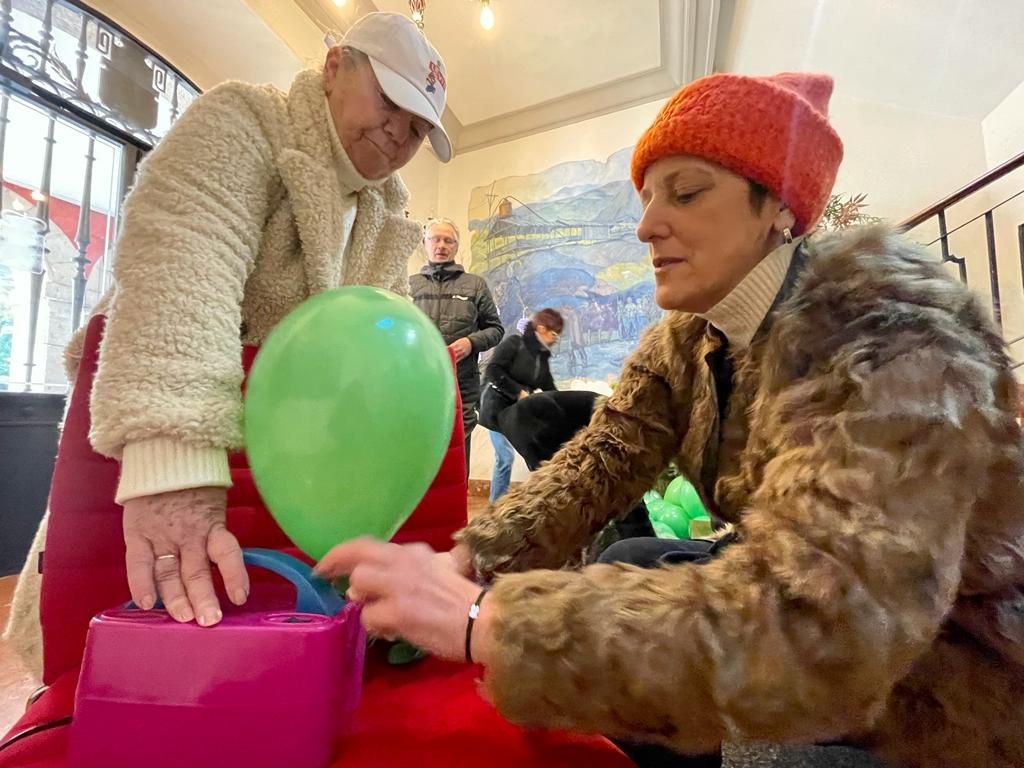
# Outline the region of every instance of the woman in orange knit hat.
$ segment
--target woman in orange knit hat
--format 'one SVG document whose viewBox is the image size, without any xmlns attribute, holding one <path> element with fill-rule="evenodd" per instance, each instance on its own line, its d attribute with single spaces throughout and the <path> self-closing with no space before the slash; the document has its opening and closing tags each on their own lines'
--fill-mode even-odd
<svg viewBox="0 0 1024 768">
<path fill-rule="evenodd" d="M 369 630 L 404 637 L 435 653 L 484 665 L 486 693 L 514 722 L 600 732 L 636 745 L 626 748 L 640 765 L 717 765 L 722 741 L 745 740 L 814 744 L 842 741 L 871 749 L 894 766 L 1020 766 L 1024 764 L 1024 446 L 1017 416 L 1017 392 L 1002 341 L 979 303 L 923 250 L 877 226 L 808 238 L 829 196 L 842 156 L 842 144 L 826 118 L 832 80 L 820 75 L 787 74 L 763 78 L 723 74 L 693 82 L 674 96 L 635 147 L 631 173 L 645 209 L 637 235 L 651 246 L 658 304 L 668 311 L 628 358 L 618 386 L 585 429 L 528 480 L 463 529 L 452 557 L 362 540 L 339 546 L 319 566 L 327 574 L 347 573 Z M 670 461 L 692 480 L 717 518 L 735 527 L 716 543 L 640 539 L 618 542 L 596 564 L 575 568 L 591 537 L 634 503 Z M 494 584 L 486 594 L 465 573 Z"/>
</svg>

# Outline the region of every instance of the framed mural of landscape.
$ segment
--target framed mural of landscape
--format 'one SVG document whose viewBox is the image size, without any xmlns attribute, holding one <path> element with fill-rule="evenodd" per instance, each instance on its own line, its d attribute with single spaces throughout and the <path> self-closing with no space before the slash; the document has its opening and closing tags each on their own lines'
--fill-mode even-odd
<svg viewBox="0 0 1024 768">
<path fill-rule="evenodd" d="M 653 273 L 646 245 L 637 240 L 635 231 L 641 214 L 639 199 L 629 179 L 630 146 L 614 153 L 605 160 L 586 160 L 561 163 L 534 174 L 496 179 L 488 185 L 471 190 L 468 215 L 471 238 L 471 271 L 487 278 L 506 329 L 512 330 L 521 318 L 542 307 L 551 306 L 562 312 L 567 322 L 551 362 L 556 381 L 579 380 L 610 383 L 617 377 L 626 356 L 635 346 L 642 330 L 662 315 L 653 301 Z"/>
</svg>

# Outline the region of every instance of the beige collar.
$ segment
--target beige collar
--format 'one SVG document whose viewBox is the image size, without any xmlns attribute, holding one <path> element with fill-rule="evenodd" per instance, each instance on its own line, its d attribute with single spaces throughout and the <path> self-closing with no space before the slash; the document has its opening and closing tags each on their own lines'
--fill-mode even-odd
<svg viewBox="0 0 1024 768">
<path fill-rule="evenodd" d="M 701 316 L 725 335 L 734 351 L 748 347 L 772 306 L 783 284 L 794 254 L 802 239 L 798 238 L 792 242 L 784 244 L 770 253 L 728 294 L 717 304 Z"/>
</svg>

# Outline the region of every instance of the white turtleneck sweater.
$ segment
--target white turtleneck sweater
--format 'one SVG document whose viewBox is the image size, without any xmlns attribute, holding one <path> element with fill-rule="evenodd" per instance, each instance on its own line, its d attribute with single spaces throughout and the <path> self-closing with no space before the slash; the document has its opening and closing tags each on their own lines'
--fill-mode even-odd
<svg viewBox="0 0 1024 768">
<path fill-rule="evenodd" d="M 726 336 L 733 351 L 738 351 L 748 347 L 772 306 L 783 284 L 794 254 L 802 239 L 798 238 L 777 248 L 770 253 L 733 288 L 722 300 L 701 316 Z"/>
<path fill-rule="evenodd" d="M 336 163 L 337 176 L 345 203 L 343 226 L 343 240 L 346 251 L 351 240 L 351 235 L 355 220 L 358 200 L 358 194 L 364 187 L 375 187 L 383 185 L 387 177 L 376 181 L 365 178 L 358 171 L 353 164 L 342 144 L 335 128 L 328 104 L 325 98 L 325 115 L 328 122 L 333 156 Z"/>
</svg>

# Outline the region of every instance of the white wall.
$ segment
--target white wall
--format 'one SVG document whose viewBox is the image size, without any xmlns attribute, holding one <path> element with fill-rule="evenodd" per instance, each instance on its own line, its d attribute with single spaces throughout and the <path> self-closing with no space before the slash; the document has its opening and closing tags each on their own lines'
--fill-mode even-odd
<svg viewBox="0 0 1024 768">
<path fill-rule="evenodd" d="M 1024 223 L 1024 194 L 997 209 L 994 213 L 995 240 L 1000 274 L 1000 288 L 1004 333 L 1009 341 L 1024 334 L 1024 277 L 1021 273 L 1021 255 L 1017 228 Z M 1024 151 L 1024 81 L 981 122 L 987 168 L 994 168 Z M 995 206 L 1024 189 L 1024 169 L 1018 169 L 992 184 L 987 190 L 985 201 L 988 206 Z M 1018 343 L 1010 347 L 1016 359 L 1024 359 L 1024 343 Z M 978 231 L 975 240 L 984 239 L 983 223 L 973 225 Z"/>
<path fill-rule="evenodd" d="M 1021 257 L 1018 241 L 1018 225 L 1024 223 L 1024 196 L 1003 205 L 998 205 L 1024 188 L 1024 170 L 1017 170 L 947 210 L 947 227 L 950 232 L 949 249 L 952 254 L 965 259 L 968 284 L 985 302 L 986 307 L 992 306 L 988 243 L 984 213 L 993 208 L 993 227 L 998 272 L 1003 335 L 1009 342 L 1024 334 L 1024 279 L 1021 272 Z M 933 198 L 932 202 L 960 188 L 1024 150 L 1024 84 L 1021 84 L 979 122 L 980 145 L 964 145 L 964 153 L 976 154 L 976 148 L 980 146 L 981 164 L 976 172 L 965 173 L 961 179 Z M 937 226 L 934 222 L 911 232 L 919 241 L 929 242 L 938 238 Z M 1024 343 L 1011 344 L 1011 353 L 1017 360 L 1024 359 Z M 938 243 L 931 249 L 939 253 Z M 948 162 L 955 163 L 957 159 L 951 157 Z"/>
<path fill-rule="evenodd" d="M 834 191 L 843 194 L 866 193 L 869 214 L 897 221 L 910 216 L 983 173 L 986 167 L 981 127 L 977 120 L 920 112 L 850 97 L 837 93 L 830 103 L 830 120 L 844 142 L 845 153 Z"/>
<path fill-rule="evenodd" d="M 851 97 L 836 92 L 831 102 L 830 119 L 844 141 L 845 157 L 836 181 L 835 192 L 845 195 L 863 193 L 867 195 L 867 213 L 897 223 L 929 206 L 983 174 L 988 169 L 980 120 L 917 111 Z M 989 274 L 983 222 L 976 222 L 955 233 L 949 240 L 952 254 L 965 258 L 969 285 L 989 300 Z M 949 231 L 981 213 L 988 207 L 988 196 L 980 195 L 966 200 L 948 213 Z M 933 219 L 910 233 L 912 238 L 923 244 L 929 244 L 938 239 L 937 222 Z M 937 255 L 942 251 L 936 242 L 930 249 Z M 950 264 L 950 274 L 958 275 L 956 267 Z"/>
<path fill-rule="evenodd" d="M 422 221 L 437 214 L 439 182 L 439 172 L 443 166 L 429 149 L 423 147 L 401 171 L 400 175 L 408 188 L 410 195 L 408 206 L 410 218 Z"/>
<path fill-rule="evenodd" d="M 431 151 L 424 146 L 402 170 L 400 174 L 409 191 L 408 211 L 411 218 L 421 223 L 432 217 L 437 216 L 439 179 L 439 173 L 442 165 Z M 421 243 L 410 257 L 408 265 L 409 274 L 417 272 L 427 259 Z"/>
<path fill-rule="evenodd" d="M 990 113 L 982 120 L 982 130 L 986 157 L 989 167 L 994 167 L 1024 151 L 1024 81 Z"/>
</svg>

